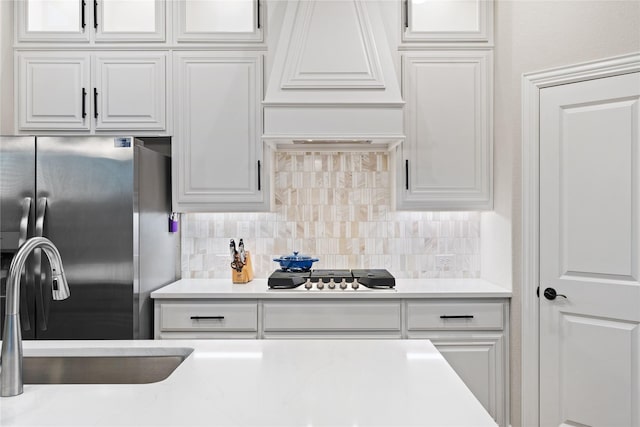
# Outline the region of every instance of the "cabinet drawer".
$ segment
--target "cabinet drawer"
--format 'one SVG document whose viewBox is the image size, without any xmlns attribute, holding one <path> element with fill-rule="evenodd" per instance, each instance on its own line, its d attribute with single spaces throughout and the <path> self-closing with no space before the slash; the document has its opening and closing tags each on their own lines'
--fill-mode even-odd
<svg viewBox="0 0 640 427">
<path fill-rule="evenodd" d="M 383 302 L 371 301 L 337 302 L 319 301 L 313 302 L 298 301 L 286 303 L 265 302 L 263 307 L 264 313 L 264 332 L 283 331 L 401 331 L 401 306 L 399 301 L 387 301 Z"/>
<path fill-rule="evenodd" d="M 420 302 L 407 302 L 407 330 L 462 330 L 485 329 L 499 330 L 503 329 L 503 303 L 497 302 L 456 302 L 422 301 Z"/>
<path fill-rule="evenodd" d="M 213 303 L 190 303 L 186 304 L 170 303 L 162 304 L 160 314 L 160 331 L 257 331 L 257 303 L 237 303 L 233 302 Z"/>
</svg>

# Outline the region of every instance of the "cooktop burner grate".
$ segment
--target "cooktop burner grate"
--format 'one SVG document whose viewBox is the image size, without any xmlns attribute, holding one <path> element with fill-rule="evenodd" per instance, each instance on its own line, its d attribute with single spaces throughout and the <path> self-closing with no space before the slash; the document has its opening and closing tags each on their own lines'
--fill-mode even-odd
<svg viewBox="0 0 640 427">
<path fill-rule="evenodd" d="M 332 270 L 323 269 L 319 270 L 313 270 L 306 272 L 293 272 L 278 270 L 271 274 L 268 280 L 268 286 L 272 289 L 294 289 L 298 288 L 310 290 L 312 289 L 323 290 L 345 290 L 349 289 L 356 290 L 362 287 L 369 289 L 394 289 L 395 285 L 395 278 L 385 269 L 356 269 L 352 270 L 344 269 L 338 269 Z"/>
</svg>

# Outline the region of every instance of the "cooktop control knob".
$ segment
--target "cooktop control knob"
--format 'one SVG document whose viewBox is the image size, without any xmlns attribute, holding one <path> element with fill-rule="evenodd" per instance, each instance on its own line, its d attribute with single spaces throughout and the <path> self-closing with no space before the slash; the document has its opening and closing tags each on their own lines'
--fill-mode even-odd
<svg viewBox="0 0 640 427">
<path fill-rule="evenodd" d="M 317 289 L 323 289 L 324 287 L 324 283 L 321 281 L 317 283 Z"/>
<path fill-rule="evenodd" d="M 342 290 L 346 289 L 347 288 L 347 284 L 345 282 L 341 282 L 340 285 L 339 285 Z"/>
<path fill-rule="evenodd" d="M 359 283 L 356 281 L 354 281 L 351 286 L 352 286 L 352 287 L 354 290 L 359 288 Z"/>
<path fill-rule="evenodd" d="M 309 281 L 307 281 L 304 286 L 305 286 L 306 289 L 309 290 L 312 288 L 312 283 Z"/>
<path fill-rule="evenodd" d="M 328 287 L 330 289 L 335 289 L 336 285 L 334 281 L 330 281 L 332 282 L 329 282 Z"/>
</svg>

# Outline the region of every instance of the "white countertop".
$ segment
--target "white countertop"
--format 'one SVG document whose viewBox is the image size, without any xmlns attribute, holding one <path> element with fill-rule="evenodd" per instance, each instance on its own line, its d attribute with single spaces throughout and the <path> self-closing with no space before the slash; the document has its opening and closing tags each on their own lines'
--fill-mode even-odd
<svg viewBox="0 0 640 427">
<path fill-rule="evenodd" d="M 233 284 L 230 279 L 182 279 L 152 292 L 151 297 L 155 299 L 188 299 L 225 298 L 229 299 L 242 298 L 325 298 L 427 298 L 498 298 L 511 297 L 511 291 L 483 279 L 396 279 L 396 290 L 372 290 L 361 287 L 357 290 L 316 290 L 306 290 L 303 286 L 290 290 L 273 290 L 268 288 L 266 279 L 256 279 L 246 284 Z"/>
<path fill-rule="evenodd" d="M 0 399 L 0 423 L 3 427 L 26 426 L 283 426 L 395 426 L 495 426 L 494 421 L 429 341 L 419 340 L 200 340 L 196 341 L 29 341 L 24 343 L 25 354 L 68 348 L 87 353 L 97 348 L 190 347 L 195 350 L 166 380 L 157 383 L 136 385 L 25 385 L 23 395 Z"/>
</svg>

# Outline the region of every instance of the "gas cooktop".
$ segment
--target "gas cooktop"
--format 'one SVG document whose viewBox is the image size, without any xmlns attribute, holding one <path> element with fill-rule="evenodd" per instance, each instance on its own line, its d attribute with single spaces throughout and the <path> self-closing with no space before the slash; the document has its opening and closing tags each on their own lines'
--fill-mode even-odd
<svg viewBox="0 0 640 427">
<path fill-rule="evenodd" d="M 295 289 L 304 285 L 303 289 L 310 290 L 314 289 L 319 290 L 348 290 L 369 289 L 380 290 L 378 289 L 394 290 L 395 284 L 395 278 L 385 269 L 358 269 L 350 270 L 346 269 L 326 270 L 313 270 L 305 272 L 296 272 L 277 270 L 268 277 L 268 285 L 270 289 Z"/>
</svg>

